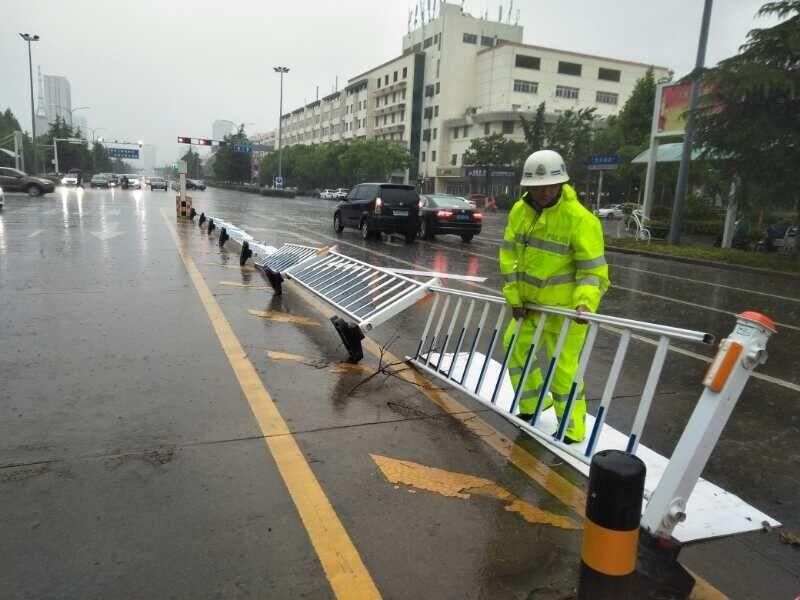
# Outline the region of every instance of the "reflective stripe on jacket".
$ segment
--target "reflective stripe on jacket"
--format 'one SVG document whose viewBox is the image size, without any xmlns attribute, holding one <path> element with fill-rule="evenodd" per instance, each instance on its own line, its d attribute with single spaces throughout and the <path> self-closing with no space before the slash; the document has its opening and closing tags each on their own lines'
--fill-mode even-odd
<svg viewBox="0 0 800 600">
<path fill-rule="evenodd" d="M 604 254 L 603 230 L 600 221 L 578 201 L 576 191 L 565 183 L 558 202 L 553 206 L 538 212 L 522 198 L 515 203 L 510 212 L 504 236 L 504 242 L 499 251 L 499 266 L 504 279 L 503 293 L 510 306 L 518 307 L 530 302 L 572 309 L 584 304 L 593 312 L 597 311 L 602 295 L 611 286 Z"/>
</svg>

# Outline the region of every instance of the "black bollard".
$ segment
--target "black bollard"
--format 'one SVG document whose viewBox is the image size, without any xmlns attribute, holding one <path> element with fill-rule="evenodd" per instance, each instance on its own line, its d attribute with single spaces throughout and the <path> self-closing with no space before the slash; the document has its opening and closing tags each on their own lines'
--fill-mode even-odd
<svg viewBox="0 0 800 600">
<path fill-rule="evenodd" d="M 249 246 L 249 243 L 245 240 L 242 244 L 240 255 L 240 266 L 244 266 L 248 258 L 252 257 L 252 251 Z"/>
<path fill-rule="evenodd" d="M 223 247 L 225 243 L 229 238 L 229 236 L 225 227 L 222 227 L 220 231 L 219 238 L 218 242 L 220 247 Z"/>
<path fill-rule="evenodd" d="M 632 599 L 646 467 L 638 457 L 618 450 L 604 450 L 593 455 L 590 470 L 578 592 L 578 600 L 619 600 Z"/>
<path fill-rule="evenodd" d="M 212 233 L 215 228 L 215 224 L 213 218 L 209 218 L 208 220 L 207 233 L 209 235 Z"/>
<path fill-rule="evenodd" d="M 204 213 L 205 212 L 201 212 L 200 217 L 198 221 L 198 225 L 201 227 L 206 220 L 206 217 Z"/>
</svg>

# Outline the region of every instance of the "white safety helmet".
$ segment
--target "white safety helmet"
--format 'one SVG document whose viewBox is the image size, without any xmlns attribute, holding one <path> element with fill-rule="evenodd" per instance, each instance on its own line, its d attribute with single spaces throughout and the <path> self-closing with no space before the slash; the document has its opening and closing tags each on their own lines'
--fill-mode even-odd
<svg viewBox="0 0 800 600">
<path fill-rule="evenodd" d="M 524 187 L 547 186 L 567 182 L 569 178 L 564 160 L 559 153 L 551 150 L 540 150 L 531 154 L 525 161 L 520 185 Z"/>
</svg>

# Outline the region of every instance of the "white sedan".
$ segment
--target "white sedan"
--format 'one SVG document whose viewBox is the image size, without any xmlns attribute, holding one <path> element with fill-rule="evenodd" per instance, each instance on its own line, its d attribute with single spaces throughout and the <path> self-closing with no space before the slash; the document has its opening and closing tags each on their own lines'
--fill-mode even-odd
<svg viewBox="0 0 800 600">
<path fill-rule="evenodd" d="M 613 205 L 601 208 L 596 211 L 598 217 L 602 219 L 619 219 L 623 218 L 624 214 L 623 209 L 621 205 Z"/>
</svg>

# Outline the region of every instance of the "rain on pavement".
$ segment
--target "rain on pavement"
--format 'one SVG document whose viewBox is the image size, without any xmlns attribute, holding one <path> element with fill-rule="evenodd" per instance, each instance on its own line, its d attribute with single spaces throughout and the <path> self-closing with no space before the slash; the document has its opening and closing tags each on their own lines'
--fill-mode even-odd
<svg viewBox="0 0 800 600">
<path fill-rule="evenodd" d="M 0 428 L 0 489 L 3 566 L 0 570 L 0 597 L 290 597 L 331 598 L 332 574 L 318 549 L 320 537 L 299 507 L 279 454 L 264 446 L 292 438 L 340 524 L 368 580 L 385 598 L 564 598 L 574 591 L 581 537 L 570 524 L 581 518 L 562 496 L 538 482 L 480 435 L 473 422 L 484 422 L 498 437 L 542 463 L 580 498 L 586 480 L 503 420 L 467 398 L 458 397 L 470 416 L 453 414 L 408 380 L 377 371 L 378 359 L 369 353 L 359 367 L 348 366 L 338 338 L 321 313 L 290 285 L 282 297 L 273 296 L 253 267 L 239 268 L 237 253 L 222 248 L 193 223 L 175 222 L 173 194 L 160 192 L 62 189 L 38 199 L 8 194 L 0 222 Z M 733 327 L 735 313 L 750 309 L 764 312 L 778 322 L 779 334 L 770 340 L 768 362 L 749 383 L 703 475 L 784 523 L 786 532 L 800 529 L 798 486 L 800 415 L 800 297 L 797 278 L 696 265 L 608 252 L 613 287 L 600 305 L 603 313 L 707 331 L 722 339 Z M 275 247 L 286 241 L 317 245 L 339 244 L 342 253 L 379 265 L 483 276 L 485 283 L 448 283 L 498 295 L 501 283 L 495 259 L 503 233 L 503 214 L 487 214 L 483 233 L 467 245 L 451 235 L 407 245 L 399 237 L 364 243 L 355 229 L 336 235 L 332 227 L 333 202 L 309 198 L 275 199 L 211 188 L 194 194 L 195 209 L 225 218 Z M 800 576 L 795 549 L 781 543 L 776 532 L 757 532 L 687 546 L 681 561 L 721 592 L 735 598 L 794 597 Z M 642 443 L 668 456 L 699 395 L 702 376 L 714 349 L 681 343 L 671 351 Z M 209 302 L 218 307 L 286 425 L 285 433 L 266 432 L 243 390 Z M 628 425 L 654 344 L 636 339 L 617 392 L 611 425 Z M 376 342 L 401 357 L 413 348 L 425 307 L 415 307 L 370 333 Z M 600 378 L 613 353 L 612 339 L 601 332 L 596 350 L 600 357 L 586 375 L 591 412 L 598 404 Z M 211 293 L 205 299 L 179 247 Z M 512 499 L 526 510 L 509 510 Z"/>
</svg>

